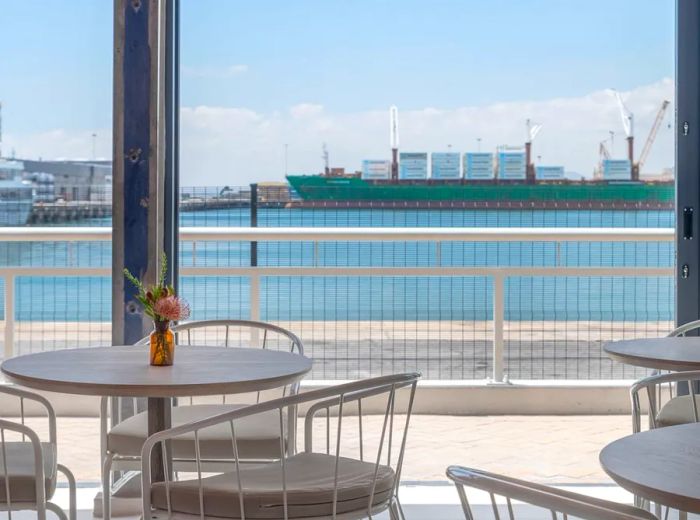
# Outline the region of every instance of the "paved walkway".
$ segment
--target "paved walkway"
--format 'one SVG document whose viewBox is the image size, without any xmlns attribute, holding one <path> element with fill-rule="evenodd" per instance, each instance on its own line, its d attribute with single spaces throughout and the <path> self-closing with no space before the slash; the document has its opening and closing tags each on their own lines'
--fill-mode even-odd
<svg viewBox="0 0 700 520">
<path fill-rule="evenodd" d="M 415 415 L 412 420 L 403 475 L 403 481 L 445 481 L 444 470 L 449 464 L 461 464 L 548 483 L 567 484 L 588 484 L 611 483 L 598 465 L 598 452 L 609 442 L 629 434 L 631 428 L 629 416 L 497 416 L 467 417 Z M 94 418 L 58 418 L 59 459 L 73 471 L 80 482 L 99 482 L 99 421 Z M 41 431 L 46 431 L 40 419 L 29 419 L 27 424 Z"/>
</svg>

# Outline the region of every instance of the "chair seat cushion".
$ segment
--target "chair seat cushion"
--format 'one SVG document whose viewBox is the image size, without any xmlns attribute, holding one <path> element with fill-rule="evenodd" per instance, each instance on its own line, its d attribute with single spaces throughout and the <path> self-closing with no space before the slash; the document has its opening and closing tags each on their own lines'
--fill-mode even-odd
<svg viewBox="0 0 700 520">
<path fill-rule="evenodd" d="M 317 453 L 302 453 L 286 459 L 286 483 L 289 518 L 321 517 L 332 515 L 336 456 Z M 240 479 L 243 490 L 245 519 L 260 519 L 283 518 L 282 471 L 279 461 L 263 464 L 241 464 Z M 340 457 L 338 472 L 337 514 L 366 510 L 369 502 L 376 464 Z M 241 518 L 237 474 L 235 471 L 202 478 L 204 515 L 225 518 Z M 195 515 L 200 515 L 199 482 L 195 479 L 169 483 L 171 511 Z M 379 465 L 372 506 L 379 505 L 390 498 L 395 479 L 394 471 L 390 467 Z M 153 508 L 168 510 L 165 483 L 153 483 L 151 496 Z"/>
<path fill-rule="evenodd" d="M 658 427 L 662 427 L 696 422 L 693 411 L 693 403 L 691 395 L 683 395 L 677 396 L 671 399 L 663 405 L 657 415 L 656 421 Z M 695 406 L 700 418 L 700 396 L 696 396 Z"/>
<path fill-rule="evenodd" d="M 239 457 L 246 459 L 263 459 L 280 458 L 280 427 L 278 410 L 272 411 L 242 418 L 235 422 L 235 431 L 238 444 Z M 111 429 L 107 436 L 107 447 L 111 453 L 124 456 L 140 456 L 142 447 L 147 437 L 148 413 L 142 412 L 123 421 Z M 222 423 L 199 431 L 200 451 L 202 459 L 233 459 L 232 431 L 229 423 Z M 206 405 L 186 405 L 173 407 L 171 416 L 172 426 L 176 426 L 238 409 L 247 405 L 241 404 L 208 404 Z M 190 433 L 172 440 L 173 458 L 191 459 L 195 458 L 194 434 Z"/>
<path fill-rule="evenodd" d="M 10 501 L 14 503 L 23 502 L 36 503 L 36 483 L 34 453 L 32 442 L 5 442 L 4 451 L 0 448 L 0 503 L 7 503 L 5 472 L 5 463 L 9 480 Z M 44 476 L 46 500 L 50 499 L 55 491 L 56 475 L 56 455 L 54 447 L 49 443 L 41 443 L 42 454 L 44 463 Z M 6 454 L 7 460 L 3 460 Z"/>
</svg>

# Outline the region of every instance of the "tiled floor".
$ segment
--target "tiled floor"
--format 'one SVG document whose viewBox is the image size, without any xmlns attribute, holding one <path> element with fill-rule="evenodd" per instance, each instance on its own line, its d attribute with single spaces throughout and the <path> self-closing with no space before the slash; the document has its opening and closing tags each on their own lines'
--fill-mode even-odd
<svg viewBox="0 0 700 520">
<path fill-rule="evenodd" d="M 461 464 L 548 483 L 587 484 L 610 483 L 598 465 L 598 453 L 607 443 L 631 433 L 629 416 L 500 416 L 466 417 L 416 415 L 412 419 L 402 480 L 409 482 L 444 481 L 444 469 L 451 464 Z M 59 459 L 73 471 L 80 482 L 99 482 L 99 424 L 96 418 L 58 418 Z M 27 423 L 41 431 L 44 427 L 40 419 L 29 419 Z"/>
<path fill-rule="evenodd" d="M 400 494 L 409 520 L 419 519 L 442 520 L 463 518 L 455 489 L 445 480 L 444 471 L 449 464 L 460 464 L 553 484 L 570 486 L 573 490 L 622 502 L 630 502 L 629 494 L 612 484 L 598 465 L 598 453 L 607 443 L 630 433 L 630 416 L 500 416 L 466 417 L 415 415 L 412 420 Z M 58 418 L 59 459 L 74 472 L 82 487 L 79 491 L 79 520 L 92 518 L 92 499 L 98 490 L 99 474 L 99 421 L 94 418 Z M 475 496 L 477 518 L 491 518 L 487 497 Z M 29 418 L 28 423 L 40 432 L 45 432 L 45 420 Z M 542 512 L 525 508 L 523 519 L 542 518 Z M 63 506 L 65 489 L 58 489 L 57 502 Z"/>
</svg>

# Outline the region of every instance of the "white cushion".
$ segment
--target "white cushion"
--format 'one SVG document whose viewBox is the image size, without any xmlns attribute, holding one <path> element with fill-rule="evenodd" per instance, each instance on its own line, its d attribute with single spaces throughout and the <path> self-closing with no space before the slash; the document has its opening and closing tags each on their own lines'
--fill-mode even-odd
<svg viewBox="0 0 700 520">
<path fill-rule="evenodd" d="M 7 473 L 9 477 L 10 499 L 13 503 L 24 502 L 36 503 L 36 483 L 34 453 L 32 442 L 5 442 L 4 451 L 7 456 Z M 50 499 L 54 493 L 56 480 L 56 454 L 52 445 L 48 443 L 41 443 L 44 466 L 44 477 L 46 500 Z M 5 475 L 5 462 L 3 458 L 3 451 L 0 447 L 0 503 L 7 503 Z"/>
<path fill-rule="evenodd" d="M 692 395 L 684 395 L 682 396 L 677 396 L 671 399 L 663 405 L 657 415 L 656 423 L 658 427 L 662 427 L 690 423 L 695 422 L 693 410 Z M 700 396 L 696 396 L 695 405 L 700 418 Z"/>
<path fill-rule="evenodd" d="M 286 459 L 286 486 L 289 518 L 322 517 L 332 514 L 336 457 L 319 453 L 302 453 Z M 262 464 L 241 464 L 240 477 L 243 490 L 245 514 L 246 519 L 283 519 L 282 469 L 279 461 Z M 338 472 L 337 514 L 367 510 L 376 466 L 374 462 L 366 462 L 340 457 Z M 229 518 L 241 518 L 237 474 L 233 471 L 202 479 L 204 511 L 206 516 Z M 200 515 L 199 482 L 194 479 L 169 483 L 171 508 L 173 512 Z M 379 465 L 372 504 L 376 506 L 385 502 L 390 498 L 395 479 L 395 472 L 389 466 Z M 162 482 L 153 484 L 151 496 L 152 504 L 156 509 L 167 510 L 166 485 Z"/>
<path fill-rule="evenodd" d="M 279 411 L 273 410 L 268 412 L 246 417 L 235 421 L 235 429 L 238 446 L 239 457 L 243 459 L 271 459 L 280 457 L 280 434 Z M 147 412 L 142 412 L 131 417 L 114 426 L 109 432 L 107 438 L 107 447 L 111 453 L 124 456 L 140 456 L 142 447 L 147 437 L 148 425 Z M 200 443 L 200 454 L 203 459 L 233 459 L 232 433 L 230 423 L 226 422 L 201 430 L 198 435 Z M 239 404 L 225 404 L 187 405 L 173 407 L 171 419 L 173 427 L 241 408 L 247 405 Z M 172 440 L 173 458 L 191 459 L 195 458 L 194 434 L 190 433 Z"/>
</svg>

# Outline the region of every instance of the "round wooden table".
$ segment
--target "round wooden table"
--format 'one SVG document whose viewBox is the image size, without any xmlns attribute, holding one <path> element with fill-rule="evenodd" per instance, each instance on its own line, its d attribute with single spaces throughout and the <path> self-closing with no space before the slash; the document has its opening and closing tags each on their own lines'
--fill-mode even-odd
<svg viewBox="0 0 700 520">
<path fill-rule="evenodd" d="M 148 348 L 136 346 L 113 346 L 51 351 L 20 356 L 4 360 L 0 369 L 7 379 L 22 386 L 39 390 L 72 394 L 103 396 L 148 397 L 148 425 L 149 435 L 170 427 L 170 397 L 246 393 L 281 387 L 301 380 L 312 368 L 311 360 L 303 356 L 287 352 L 261 349 L 196 346 L 176 346 L 174 365 L 169 367 L 154 367 L 149 365 Z M 156 458 L 154 468 L 163 468 L 158 449 L 154 451 Z"/>
<path fill-rule="evenodd" d="M 606 446 L 600 453 L 600 464 L 607 474 L 619 485 L 634 494 L 681 511 L 700 513 L 700 434 L 700 424 L 693 423 L 656 429 L 635 434 L 615 441 Z"/>
<path fill-rule="evenodd" d="M 605 353 L 613 360 L 632 365 L 649 368 L 674 371 L 700 370 L 700 337 L 664 337 L 660 338 L 638 339 L 619 341 L 609 343 L 604 346 Z"/>
</svg>

